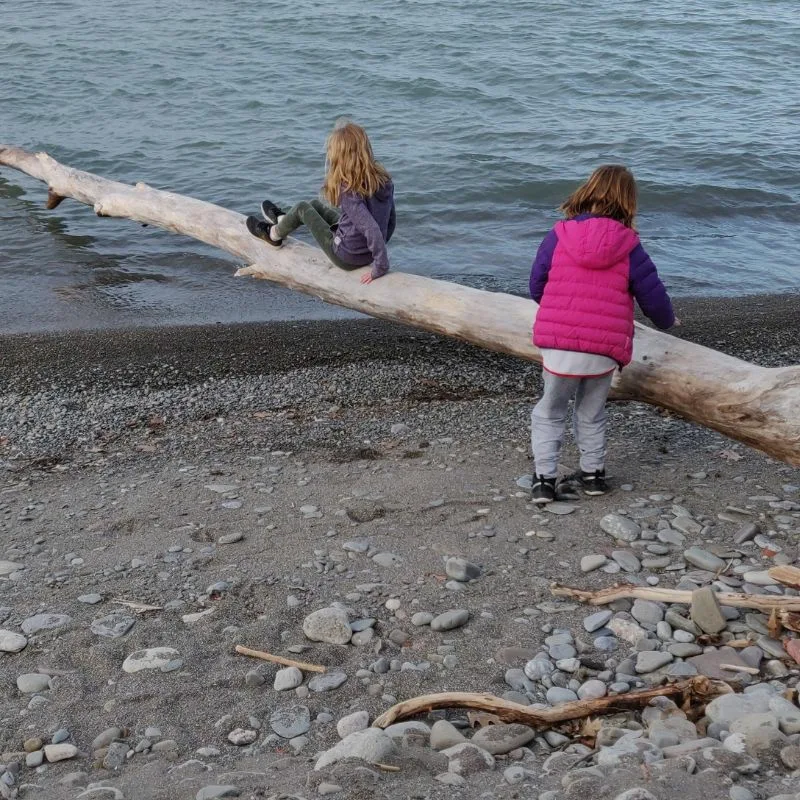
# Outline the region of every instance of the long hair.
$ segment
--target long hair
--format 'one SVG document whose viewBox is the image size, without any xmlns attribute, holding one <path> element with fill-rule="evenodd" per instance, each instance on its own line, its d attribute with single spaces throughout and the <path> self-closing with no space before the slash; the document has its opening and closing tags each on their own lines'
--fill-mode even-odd
<svg viewBox="0 0 800 800">
<path fill-rule="evenodd" d="M 632 173 L 627 167 L 620 165 L 605 165 L 596 169 L 587 181 L 569 196 L 559 208 L 568 219 L 587 213 L 613 218 L 629 228 L 635 228 L 634 220 L 637 210 L 637 187 Z"/>
<path fill-rule="evenodd" d="M 330 204 L 338 206 L 342 190 L 350 190 L 363 197 L 368 197 L 376 193 L 379 188 L 391 180 L 391 176 L 383 166 L 375 160 L 369 138 L 362 127 L 352 122 L 347 122 L 334 128 L 327 140 L 326 147 L 328 166 L 321 193 Z"/>
</svg>

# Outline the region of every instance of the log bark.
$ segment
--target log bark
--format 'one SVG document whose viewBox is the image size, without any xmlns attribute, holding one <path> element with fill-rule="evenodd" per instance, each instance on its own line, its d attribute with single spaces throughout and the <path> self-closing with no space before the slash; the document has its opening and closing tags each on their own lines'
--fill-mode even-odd
<svg viewBox="0 0 800 800">
<path fill-rule="evenodd" d="M 691 604 L 693 592 L 686 590 L 677 590 L 654 587 L 641 587 L 628 584 L 622 584 L 595 591 L 585 590 L 553 584 L 551 590 L 553 596 L 572 599 L 595 606 L 606 605 L 620 599 L 640 599 L 666 603 Z M 777 612 L 779 618 L 786 616 L 793 612 L 800 612 L 800 597 L 785 597 L 776 595 L 717 592 L 715 596 L 720 604 L 733 607 L 754 609 L 767 613 Z"/>
<path fill-rule="evenodd" d="M 549 729 L 558 723 L 646 707 L 653 698 L 663 696 L 671 697 L 680 696 L 691 705 L 704 704 L 720 694 L 730 693 L 732 689 L 728 684 L 699 676 L 688 680 L 652 689 L 596 699 L 570 702 L 548 709 L 535 709 L 490 695 L 464 692 L 450 692 L 420 696 L 397 704 L 375 719 L 372 727 L 385 728 L 394 723 L 435 709 L 458 708 L 467 708 L 491 713 L 506 723 L 521 723 L 537 729 Z"/>
<path fill-rule="evenodd" d="M 15 168 L 48 184 L 50 208 L 67 196 L 92 206 L 99 216 L 123 217 L 186 235 L 227 251 L 250 265 L 236 273 L 261 278 L 373 316 L 403 323 L 533 361 L 541 361 L 541 355 L 531 342 L 531 329 L 537 306 L 531 300 L 500 293 L 493 293 L 397 271 L 366 286 L 358 283 L 362 270 L 344 271 L 333 266 L 318 249 L 290 239 L 281 249 L 269 247 L 246 232 L 245 216 L 196 199 L 152 188 L 142 183 L 130 186 L 60 164 L 46 153 L 32 153 L 13 146 L 0 145 L 0 165 Z M 637 324 L 633 362 L 615 378 L 612 398 L 641 401 L 663 407 L 796 466 L 800 466 L 800 366 L 764 368 Z"/>
</svg>

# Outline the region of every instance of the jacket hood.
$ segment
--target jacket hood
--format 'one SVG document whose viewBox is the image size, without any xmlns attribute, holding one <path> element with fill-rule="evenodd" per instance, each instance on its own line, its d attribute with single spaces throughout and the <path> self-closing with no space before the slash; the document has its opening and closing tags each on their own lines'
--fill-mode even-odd
<svg viewBox="0 0 800 800">
<path fill-rule="evenodd" d="M 394 189 L 392 181 L 390 180 L 378 188 L 378 189 L 372 197 L 379 202 L 387 202 L 392 199 Z"/>
<path fill-rule="evenodd" d="M 621 223 L 608 217 L 588 217 L 590 218 L 566 220 L 558 223 L 555 228 L 559 243 L 569 255 L 580 267 L 588 269 L 606 269 L 626 258 L 639 242 L 638 234 Z"/>
</svg>

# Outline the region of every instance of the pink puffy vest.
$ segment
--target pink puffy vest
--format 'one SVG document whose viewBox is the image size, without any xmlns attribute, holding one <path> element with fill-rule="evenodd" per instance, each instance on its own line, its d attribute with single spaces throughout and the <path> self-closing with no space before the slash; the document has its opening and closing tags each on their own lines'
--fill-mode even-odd
<svg viewBox="0 0 800 800">
<path fill-rule="evenodd" d="M 582 352 L 608 356 L 623 366 L 631 362 L 634 325 L 634 300 L 629 288 L 630 254 L 639 242 L 639 237 L 633 230 L 610 218 L 593 217 L 588 219 L 563 221 L 554 226 L 558 242 L 554 251 L 546 285 L 534 325 L 534 343 L 537 347 Z"/>
</svg>

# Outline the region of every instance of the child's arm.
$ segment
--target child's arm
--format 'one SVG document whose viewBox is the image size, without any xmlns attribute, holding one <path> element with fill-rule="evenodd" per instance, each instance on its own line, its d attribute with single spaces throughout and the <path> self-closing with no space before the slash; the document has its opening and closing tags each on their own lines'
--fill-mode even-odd
<svg viewBox="0 0 800 800">
<path fill-rule="evenodd" d="M 657 327 L 663 330 L 669 329 L 675 324 L 676 320 L 670 298 L 663 284 L 658 275 L 655 265 L 642 246 L 638 244 L 630 254 L 630 284 L 632 292 L 643 312 Z"/>
<path fill-rule="evenodd" d="M 558 242 L 557 236 L 554 230 L 551 230 L 545 237 L 539 247 L 533 263 L 529 282 L 530 296 L 536 302 L 540 304 L 548 278 L 554 251 Z"/>
<path fill-rule="evenodd" d="M 372 270 L 370 276 L 365 275 L 362 281 L 369 282 L 385 275 L 389 270 L 389 264 L 388 253 L 381 229 L 367 207 L 364 199 L 353 192 L 344 191 L 339 199 L 342 210 L 353 222 L 356 227 L 364 236 L 368 247 L 373 257 Z"/>
</svg>

